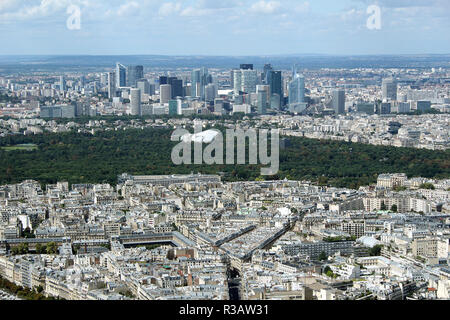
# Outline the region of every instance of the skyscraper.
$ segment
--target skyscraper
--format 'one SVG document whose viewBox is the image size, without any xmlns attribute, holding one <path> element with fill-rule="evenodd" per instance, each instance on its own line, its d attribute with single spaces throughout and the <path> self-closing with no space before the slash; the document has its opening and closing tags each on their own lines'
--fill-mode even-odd
<svg viewBox="0 0 450 320">
<path fill-rule="evenodd" d="M 141 90 L 136 88 L 132 88 L 130 94 L 131 116 L 132 115 L 141 115 Z"/>
<path fill-rule="evenodd" d="M 248 69 L 244 69 L 242 70 L 241 71 L 241 91 L 246 93 L 248 94 L 257 92 L 256 91 L 256 86 L 258 82 L 257 75 L 257 71 L 255 70 Z"/>
<path fill-rule="evenodd" d="M 142 80 L 138 80 L 136 85 L 138 89 L 142 90 L 141 91 L 141 98 L 142 98 L 144 94 L 150 94 L 150 85 L 147 79 L 140 79 Z"/>
<path fill-rule="evenodd" d="M 270 71 L 273 71 L 273 69 L 271 64 L 265 64 L 264 66 L 264 70 L 262 76 L 262 80 L 264 84 L 269 84 L 268 80 L 268 76 Z"/>
<path fill-rule="evenodd" d="M 267 112 L 267 94 L 266 90 L 262 90 L 257 92 L 257 111 L 259 115 L 265 115 Z"/>
<path fill-rule="evenodd" d="M 61 92 L 65 92 L 67 88 L 66 87 L 66 82 L 63 74 L 62 76 L 61 74 L 59 83 L 60 89 Z"/>
<path fill-rule="evenodd" d="M 241 90 L 242 78 L 242 74 L 241 70 L 234 70 L 233 75 L 233 90 L 235 95 L 239 95 L 239 92 L 243 90 Z"/>
<path fill-rule="evenodd" d="M 387 78 L 389 79 L 384 79 L 382 82 L 382 90 L 383 100 L 386 101 L 396 101 L 397 99 L 397 82 L 392 78 Z"/>
<path fill-rule="evenodd" d="M 178 97 L 183 97 L 183 81 L 180 79 L 175 78 L 177 77 L 170 77 L 172 78 L 168 78 L 168 83 L 169 85 L 170 83 L 172 92 L 171 93 L 171 98 L 174 99 Z"/>
<path fill-rule="evenodd" d="M 80 78 L 80 85 L 83 89 L 86 83 L 85 75 L 84 77 L 83 74 Z"/>
<path fill-rule="evenodd" d="M 283 105 L 282 100 L 283 96 L 282 74 L 281 71 L 273 71 L 273 70 L 268 72 L 267 80 L 270 87 L 270 91 L 271 97 L 275 95 L 277 95 L 278 96 L 280 100 L 280 104 L 278 105 L 282 106 Z"/>
<path fill-rule="evenodd" d="M 114 72 L 108 72 L 107 77 L 108 75 L 108 98 L 111 99 L 114 97 L 115 97 L 115 82 L 116 84 Z"/>
<path fill-rule="evenodd" d="M 160 86 L 160 102 L 164 104 L 169 102 L 169 101 L 171 98 L 172 92 L 171 85 L 169 84 L 165 84 Z"/>
<path fill-rule="evenodd" d="M 204 94 L 205 86 L 209 83 L 211 79 L 208 75 L 208 69 L 203 67 L 204 68 L 193 70 L 191 76 L 191 81 L 192 85 L 191 90 L 191 96 L 194 97 L 199 97 L 202 99 L 204 98 Z"/>
<path fill-rule="evenodd" d="M 305 85 L 304 76 L 302 75 L 296 74 L 294 78 L 289 84 L 289 105 L 293 105 L 306 102 L 305 101 Z"/>
<path fill-rule="evenodd" d="M 332 92 L 332 103 L 336 114 L 345 114 L 345 90 L 341 89 L 337 89 Z"/>
<path fill-rule="evenodd" d="M 159 79 L 159 84 L 161 85 L 168 84 L 168 77 L 166 76 L 160 76 Z"/>
<path fill-rule="evenodd" d="M 108 74 L 106 73 L 102 73 L 100 79 L 100 84 L 103 86 L 107 86 L 108 84 Z"/>
<path fill-rule="evenodd" d="M 205 88 L 205 100 L 209 102 L 213 102 L 217 95 L 217 88 L 215 84 L 208 84 Z"/>
<path fill-rule="evenodd" d="M 253 64 L 240 64 L 240 69 L 243 70 L 253 70 L 253 66 L 254 68 Z"/>
<path fill-rule="evenodd" d="M 128 66 L 127 71 L 128 71 L 127 78 L 127 86 L 130 87 L 135 87 L 137 83 L 137 81 L 143 79 L 144 77 L 143 66 Z"/>
<path fill-rule="evenodd" d="M 125 87 L 127 83 L 126 82 L 126 67 L 123 65 L 119 63 L 117 63 L 116 66 L 116 88 Z"/>
</svg>

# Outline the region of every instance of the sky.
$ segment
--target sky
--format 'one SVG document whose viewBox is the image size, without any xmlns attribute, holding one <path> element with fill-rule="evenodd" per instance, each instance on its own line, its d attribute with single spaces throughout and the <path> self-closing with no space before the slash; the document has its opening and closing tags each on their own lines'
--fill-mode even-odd
<svg viewBox="0 0 450 320">
<path fill-rule="evenodd" d="M 227 0 L 0 0 L 0 55 L 132 55 L 136 54 L 237 56 L 256 55 L 315 54 L 346 55 L 385 54 L 450 54 L 450 0 Z M 373 14 L 366 11 L 371 4 L 380 7 L 381 29 L 368 28 L 367 21 Z M 67 11 L 74 6 L 80 10 L 78 29 L 77 11 Z"/>
</svg>

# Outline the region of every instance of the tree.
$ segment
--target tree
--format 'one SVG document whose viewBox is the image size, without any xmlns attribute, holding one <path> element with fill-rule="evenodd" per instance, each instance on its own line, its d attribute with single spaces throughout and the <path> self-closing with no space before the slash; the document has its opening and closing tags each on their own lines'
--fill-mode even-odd
<svg viewBox="0 0 450 320">
<path fill-rule="evenodd" d="M 22 254 L 27 254 L 29 251 L 28 243 L 21 243 L 19 246 L 19 253 Z"/>
<path fill-rule="evenodd" d="M 173 249 L 170 249 L 167 254 L 167 259 L 170 260 L 174 260 L 175 258 L 175 254 Z"/>
<path fill-rule="evenodd" d="M 47 254 L 56 254 L 58 252 L 58 248 L 55 242 L 51 242 L 47 244 L 46 251 Z"/>
<path fill-rule="evenodd" d="M 21 237 L 26 238 L 35 238 L 35 235 L 34 235 L 29 227 L 25 228 L 27 229 L 24 229 L 21 235 Z"/>
<path fill-rule="evenodd" d="M 424 183 L 420 185 L 420 189 L 422 189 L 435 190 L 435 186 L 431 183 Z"/>
<path fill-rule="evenodd" d="M 46 252 L 46 246 L 42 246 L 41 244 L 36 244 L 36 253 L 39 254 L 45 254 Z"/>
<path fill-rule="evenodd" d="M 322 251 L 319 256 L 319 260 L 322 261 L 324 261 L 328 259 L 328 258 L 327 254 L 323 251 Z"/>
<path fill-rule="evenodd" d="M 324 176 L 321 176 L 320 178 L 319 176 L 318 183 L 321 186 L 326 186 L 328 183 L 328 178 Z"/>
<path fill-rule="evenodd" d="M 381 204 L 380 210 L 382 211 L 386 211 L 387 210 L 387 206 L 385 205 L 384 200 Z"/>
<path fill-rule="evenodd" d="M 392 204 L 391 211 L 396 213 L 398 210 L 398 208 L 396 204 L 394 204 L 393 206 Z"/>
<path fill-rule="evenodd" d="M 81 245 L 80 244 L 76 244 L 75 246 L 74 244 L 72 249 L 74 254 L 76 255 L 81 248 Z"/>
<path fill-rule="evenodd" d="M 384 246 L 381 245 L 376 245 L 370 249 L 369 248 L 369 252 L 370 256 L 380 256 L 382 247 Z"/>
</svg>

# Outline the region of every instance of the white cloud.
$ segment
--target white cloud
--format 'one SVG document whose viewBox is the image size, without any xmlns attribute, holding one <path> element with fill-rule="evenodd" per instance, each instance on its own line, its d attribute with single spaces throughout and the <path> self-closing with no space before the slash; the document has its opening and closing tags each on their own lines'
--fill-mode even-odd
<svg viewBox="0 0 450 320">
<path fill-rule="evenodd" d="M 61 10 L 65 10 L 72 2 L 69 0 L 41 0 L 39 4 L 34 0 L 34 4 L 30 4 L 30 1 L 10 1 L 6 0 L 7 2 L 3 8 L 4 9 L 9 9 L 13 8 L 17 10 L 7 10 L 4 14 L 0 15 L 0 20 L 6 21 L 17 20 L 25 20 L 38 18 L 42 18 Z"/>
<path fill-rule="evenodd" d="M 180 3 L 176 3 L 168 2 L 163 4 L 162 4 L 160 8 L 159 9 L 158 14 L 162 16 L 166 16 L 174 14 L 180 12 L 181 8 L 181 4 Z"/>
<path fill-rule="evenodd" d="M 269 1 L 267 2 L 263 0 L 260 1 L 255 3 L 250 7 L 250 12 L 262 14 L 272 14 L 278 11 L 281 7 L 281 3 L 277 1 Z"/>
<path fill-rule="evenodd" d="M 122 5 L 117 9 L 116 14 L 119 16 L 123 16 L 131 14 L 134 10 L 139 8 L 141 6 L 136 1 L 132 1 Z"/>
<path fill-rule="evenodd" d="M 17 0 L 1 0 L 0 3 L 0 12 L 8 10 L 17 6 L 18 2 Z"/>
</svg>

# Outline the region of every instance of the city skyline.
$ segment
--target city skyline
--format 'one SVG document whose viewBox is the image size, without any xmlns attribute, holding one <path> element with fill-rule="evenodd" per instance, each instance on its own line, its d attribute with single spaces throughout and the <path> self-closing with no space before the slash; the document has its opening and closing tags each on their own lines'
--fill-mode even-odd
<svg viewBox="0 0 450 320">
<path fill-rule="evenodd" d="M 387 54 L 440 54 L 450 52 L 448 15 L 450 3 L 442 0 L 426 1 L 375 1 L 355 0 L 335 1 L 323 0 L 311 2 L 286 0 L 272 1 L 259 0 L 225 1 L 220 2 L 207 0 L 177 2 L 173 1 L 148 0 L 132 1 L 46 0 L 38 1 L 6 0 L 0 4 L 0 27 L 3 37 L 11 45 L 0 49 L 0 55 L 47 54 L 127 55 L 139 53 L 146 54 L 176 55 L 182 52 L 187 55 L 205 55 L 210 56 L 302 54 L 308 53 L 344 55 Z M 381 22 L 380 29 L 369 29 L 367 23 L 371 15 L 367 10 L 372 5 L 379 5 Z M 72 6 L 80 9 L 80 24 L 73 29 L 69 28 L 74 11 L 67 10 Z"/>
</svg>

